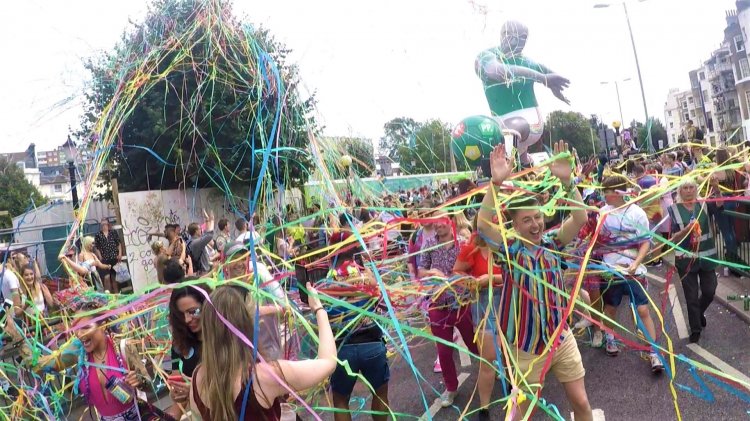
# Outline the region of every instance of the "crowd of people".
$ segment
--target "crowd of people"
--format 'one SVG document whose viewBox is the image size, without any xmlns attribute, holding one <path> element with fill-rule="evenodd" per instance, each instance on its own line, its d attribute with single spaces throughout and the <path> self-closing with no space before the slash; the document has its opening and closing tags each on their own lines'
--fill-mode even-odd
<svg viewBox="0 0 750 421">
<path fill-rule="evenodd" d="M 444 390 L 437 390 L 442 407 L 451 407 L 459 391 L 454 351 L 466 353 L 477 361 L 478 406 L 472 410 L 478 419 L 489 419 L 489 408 L 501 399 L 511 400 L 508 416 L 516 420 L 528 417 L 550 371 L 562 384 L 576 420 L 592 420 L 579 344 L 586 343 L 615 358 L 623 348 L 622 331 L 618 331 L 617 309 L 626 298 L 633 309 L 641 339 L 628 339 L 628 346 L 643 352 L 653 374 L 665 371 L 665 350 L 653 318 L 647 266 L 670 265 L 679 276 L 688 310 L 691 342 L 698 342 L 707 322 L 705 315 L 717 288 L 717 265 L 725 265 L 733 276 L 748 270 L 737 245 L 748 236 L 748 224 L 733 213 L 747 195 L 750 165 L 743 145 L 707 151 L 704 145 L 693 144 L 653 156 L 631 154 L 620 165 L 610 165 L 604 157 L 583 162 L 561 141 L 554 145 L 555 159 L 544 168 L 518 169 L 501 145 L 489 157 L 490 178 L 479 186 L 470 180 L 389 193 L 375 202 L 359 199 L 348 205 L 312 203 L 301 218 L 292 206 L 263 224 L 257 216 L 245 215 L 233 221 L 205 212 L 201 223 L 167 225 L 162 233 L 151 232 L 155 274 L 164 294 L 169 343 L 166 351 L 168 366 L 143 367 L 144 360 L 112 338 L 128 338 L 127 332 L 117 332 L 111 299 L 76 306 L 66 335 L 53 350 L 28 349 L 25 361 L 37 373 L 57 373 L 77 366 L 77 388 L 104 421 L 141 419 L 147 412 L 165 420 L 191 413 L 207 420 L 250 419 L 281 419 L 282 403 L 294 401 L 301 391 L 327 385 L 336 421 L 351 420 L 349 405 L 356 382 L 361 379 L 372 393 L 371 418 L 383 421 L 391 416 L 388 393 L 391 374 L 387 312 L 392 305 L 419 311 L 435 350 L 434 371 L 442 375 Z M 15 340 L 52 309 L 66 307 L 42 282 L 38 264 L 25 253 L 14 253 L 2 267 L 2 295 L 6 298 L 5 329 Z M 103 219 L 99 235 L 81 238 L 79 254 L 72 249 L 60 256 L 61 262 L 90 288 L 117 297 L 114 267 L 122 258 L 123 248 L 117 235 Z M 173 403 L 164 413 L 145 403 L 138 390 L 152 387 L 156 377 L 164 378 Z M 291 347 L 302 348 L 300 337 L 313 330 L 318 352 L 288 352 Z M 413 296 L 394 295 L 389 284 L 411 284 Z"/>
</svg>

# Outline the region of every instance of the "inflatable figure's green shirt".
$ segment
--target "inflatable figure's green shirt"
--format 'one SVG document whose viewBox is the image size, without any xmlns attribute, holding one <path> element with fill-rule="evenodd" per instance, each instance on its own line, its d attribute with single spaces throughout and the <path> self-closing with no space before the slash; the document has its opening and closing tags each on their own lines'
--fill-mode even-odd
<svg viewBox="0 0 750 421">
<path fill-rule="evenodd" d="M 533 87 L 535 81 L 529 78 L 513 75 L 513 66 L 524 67 L 545 74 L 549 73 L 544 67 L 521 55 L 510 57 L 506 57 L 497 47 L 482 51 L 478 56 L 476 62 L 476 72 L 482 81 L 486 97 L 493 116 L 501 116 L 516 111 L 529 108 L 534 108 L 538 106 Z M 484 74 L 484 66 L 494 60 L 498 60 L 507 67 L 506 82 L 493 81 Z"/>
</svg>

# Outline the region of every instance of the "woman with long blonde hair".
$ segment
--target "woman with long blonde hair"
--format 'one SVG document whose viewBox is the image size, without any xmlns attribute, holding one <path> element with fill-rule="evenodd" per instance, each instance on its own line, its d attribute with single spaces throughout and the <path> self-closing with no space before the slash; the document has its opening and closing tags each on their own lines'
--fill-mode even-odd
<svg viewBox="0 0 750 421">
<path fill-rule="evenodd" d="M 336 347 L 326 311 L 321 304 L 316 290 L 308 283 L 309 301 L 313 313 L 317 318 L 319 341 L 317 359 L 296 361 L 280 360 L 273 362 L 254 362 L 254 350 L 244 342 L 232 329 L 247 334 L 254 331 L 249 305 L 249 292 L 241 287 L 225 286 L 218 288 L 204 305 L 201 312 L 202 352 L 202 361 L 193 374 L 190 401 L 193 412 L 200 415 L 203 420 L 237 420 L 244 409 L 244 420 L 279 420 L 281 415 L 279 398 L 292 390 L 303 390 L 315 386 L 330 376 L 336 366 Z"/>
</svg>

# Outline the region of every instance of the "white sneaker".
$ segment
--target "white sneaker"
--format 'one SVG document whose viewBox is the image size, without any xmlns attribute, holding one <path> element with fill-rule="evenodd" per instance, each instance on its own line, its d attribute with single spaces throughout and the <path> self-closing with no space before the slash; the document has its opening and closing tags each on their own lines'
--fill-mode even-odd
<svg viewBox="0 0 750 421">
<path fill-rule="evenodd" d="M 451 392 L 449 391 L 445 391 L 441 396 L 441 407 L 446 408 L 452 406 L 456 395 L 458 395 L 456 391 Z"/>
<path fill-rule="evenodd" d="M 595 330 L 593 334 L 593 338 L 591 344 L 592 348 L 601 348 L 604 344 L 604 335 L 602 331 L 600 330 Z"/>
<path fill-rule="evenodd" d="M 580 330 L 585 329 L 593 325 L 593 324 L 590 320 L 586 318 L 583 318 L 574 324 L 574 329 L 576 330 Z"/>
<path fill-rule="evenodd" d="M 652 370 L 652 373 L 657 374 L 661 374 L 664 370 L 664 366 L 661 361 L 659 357 L 656 353 L 650 353 L 649 357 Z"/>
</svg>

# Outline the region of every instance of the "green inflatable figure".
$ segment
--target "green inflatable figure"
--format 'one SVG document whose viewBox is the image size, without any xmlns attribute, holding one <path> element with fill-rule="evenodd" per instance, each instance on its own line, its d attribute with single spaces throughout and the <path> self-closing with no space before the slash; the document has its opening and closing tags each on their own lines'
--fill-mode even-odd
<svg viewBox="0 0 750 421">
<path fill-rule="evenodd" d="M 520 22 L 508 21 L 501 27 L 501 45 L 482 51 L 475 60 L 475 70 L 483 85 L 492 116 L 497 123 L 497 128 L 490 129 L 485 116 L 472 116 L 459 123 L 453 134 L 453 150 L 458 159 L 464 159 L 471 165 L 476 165 L 496 144 L 504 141 L 502 134 L 503 129 L 515 130 L 515 147 L 522 164 L 527 165 L 531 162 L 527 153 L 529 147 L 540 140 L 543 130 L 543 121 L 534 90 L 534 83 L 540 83 L 549 88 L 555 97 L 569 105 L 569 101 L 563 94 L 563 90 L 569 86 L 569 80 L 555 73 L 544 65 L 537 63 L 522 55 L 528 36 L 528 28 Z M 477 149 L 481 156 L 477 157 Z"/>
</svg>

